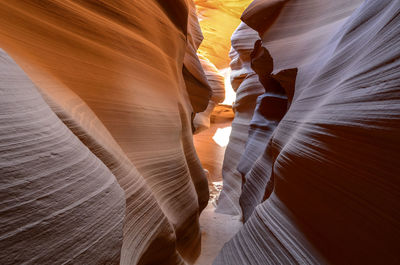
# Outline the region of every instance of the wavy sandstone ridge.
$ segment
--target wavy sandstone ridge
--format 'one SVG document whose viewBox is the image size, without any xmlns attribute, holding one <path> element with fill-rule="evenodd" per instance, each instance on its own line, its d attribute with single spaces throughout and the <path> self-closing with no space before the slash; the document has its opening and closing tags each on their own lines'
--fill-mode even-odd
<svg viewBox="0 0 400 265">
<path fill-rule="evenodd" d="M 1 197 L 14 196 L 15 200 L 2 201 L 0 230 L 1 258 L 3 265 L 40 259 L 41 264 L 71 261 L 83 264 L 98 264 L 103 262 L 127 264 L 177 264 L 194 261 L 200 250 L 199 212 L 207 205 L 208 197 L 207 181 L 193 146 L 191 121 L 194 111 L 203 111 L 208 104 L 210 88 L 195 51 L 202 40 L 192 1 L 61 1 L 14 1 L 0 3 L 0 45 L 20 65 L 37 87 L 33 85 L 6 55 L 2 55 L 2 71 L 16 76 L 11 83 L 2 72 L 2 95 L 0 104 L 2 151 L 1 156 L 3 183 Z M 39 211 L 30 216 L 18 211 L 11 211 L 12 207 L 21 207 L 28 212 Z M 7 130 L 11 123 L 16 125 L 10 129 L 16 135 L 12 138 Z M 16 249 L 25 251 L 24 256 L 14 256 Z M 12 164 L 16 155 L 22 161 L 16 165 Z M 42 243 L 51 234 L 52 241 Z M 4 226 L 10 222 L 16 223 L 13 227 Z M 40 252 L 31 246 L 40 246 Z M 41 190 L 33 193 L 32 188 Z M 36 231 L 43 231 L 43 237 Z M 27 182 L 34 186 L 22 185 Z M 77 231 L 87 231 L 81 235 Z"/>
<path fill-rule="evenodd" d="M 83 264 L 118 264 L 120 258 L 125 210 L 124 194 L 113 174 L 62 122 L 45 102 L 32 82 L 4 51 L 0 50 L 0 109 L 0 163 L 1 186 L 0 259 L 2 264 L 20 264 L 26 262 L 37 264 L 45 264 L 50 262 L 54 264 L 68 263 Z"/>
<path fill-rule="evenodd" d="M 205 37 L 198 52 L 203 56 L 207 58 L 219 69 L 227 68 L 229 65 L 229 58 L 228 54 L 230 49 L 230 38 L 235 29 L 240 22 L 240 16 L 252 0 L 193 0 L 197 8 L 197 12 L 203 33 Z"/>
<path fill-rule="evenodd" d="M 192 133 L 207 128 L 211 111 L 224 97 L 223 77 L 216 70 L 227 66 L 229 44 L 224 36 L 229 35 L 248 0 L 195 0 L 199 7 L 198 13 L 192 0 L 119 0 L 39 0 L 0 1 L 0 264 L 193 264 L 201 250 L 199 215 L 208 203 L 209 194 L 206 176 L 194 148 Z M 231 83 L 237 93 L 234 106 L 235 116 L 222 170 L 224 186 L 218 201 L 218 212 L 242 216 L 244 224 L 236 235 L 224 245 L 213 264 L 399 264 L 400 226 L 400 173 L 398 148 L 400 144 L 400 3 L 396 0 L 255 0 L 248 7 L 231 39 Z M 222 231 L 214 233 L 218 240 L 208 239 L 214 254 L 220 243 L 239 227 L 228 215 L 215 221 Z M 202 52 L 211 62 L 198 58 L 197 52 L 203 39 L 197 15 L 202 19 L 206 38 Z"/>
<path fill-rule="evenodd" d="M 196 114 L 193 121 L 194 133 L 196 134 L 209 128 L 210 128 L 210 121 L 211 115 L 214 109 L 218 104 L 223 102 L 225 98 L 225 89 L 224 78 L 219 72 L 217 68 L 207 59 L 200 56 L 201 65 L 204 70 L 208 83 L 211 89 L 211 96 L 206 109 L 203 111 Z"/>
<path fill-rule="evenodd" d="M 259 32 L 263 47 L 257 45 L 250 62 L 267 92 L 277 87 L 264 79 L 274 78 L 283 89 L 286 95 L 288 108 L 286 113 L 270 134 L 268 145 L 252 166 L 246 160 L 240 161 L 238 169 L 244 175 L 240 200 L 246 223 L 236 236 L 224 246 L 214 264 L 399 264 L 398 247 L 400 243 L 400 169 L 397 164 L 400 129 L 400 49 L 400 3 L 396 1 L 366 1 L 362 4 L 358 1 L 275 1 L 255 0 L 242 16 L 243 21 Z M 270 117 L 270 113 L 256 112 L 253 118 L 254 124 L 259 125 Z M 247 148 L 254 140 L 254 130 L 249 129 Z M 266 108 L 270 107 L 276 110 L 276 105 L 266 104 Z M 291 87 L 295 77 L 294 94 Z M 259 113 L 263 117 L 257 120 Z"/>
<path fill-rule="evenodd" d="M 265 92 L 264 88 L 258 79 L 258 77 L 251 67 L 250 56 L 256 41 L 259 37 L 256 31 L 255 31 L 242 22 L 231 37 L 232 47 L 230 53 L 231 80 L 232 86 L 236 93 L 236 99 L 233 108 L 235 112 L 235 116 L 232 125 L 232 131 L 228 145 L 225 154 L 222 173 L 223 177 L 223 189 L 218 200 L 218 204 L 217 211 L 223 213 L 237 215 L 241 213 L 239 205 L 239 199 L 241 188 L 242 178 L 237 168 L 241 156 L 247 142 L 249 125 L 252 118 L 258 96 Z"/>
</svg>

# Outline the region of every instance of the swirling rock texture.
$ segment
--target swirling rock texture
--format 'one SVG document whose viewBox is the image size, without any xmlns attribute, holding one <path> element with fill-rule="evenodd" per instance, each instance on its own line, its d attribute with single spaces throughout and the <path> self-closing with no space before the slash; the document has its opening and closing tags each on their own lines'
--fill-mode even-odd
<svg viewBox="0 0 400 265">
<path fill-rule="evenodd" d="M 212 89 L 204 72 L 202 65 L 197 55 L 197 51 L 203 39 L 203 37 L 197 17 L 196 13 L 196 9 L 193 2 L 190 0 L 190 5 L 188 21 L 188 30 L 186 52 L 184 56 L 183 74 L 187 91 L 188 91 L 191 104 L 195 113 L 202 112 L 208 107 L 209 99 L 212 93 Z M 194 113 L 193 112 L 192 118 L 193 120 Z M 163 3 L 167 5 L 169 3 Z"/>
<path fill-rule="evenodd" d="M 194 128 L 194 133 L 196 134 L 209 128 L 210 128 L 210 121 L 211 115 L 214 109 L 218 104 L 223 102 L 225 98 L 225 91 L 224 76 L 221 75 L 218 70 L 209 60 L 205 58 L 201 58 L 200 60 L 202 68 L 205 72 L 206 77 L 209 85 L 211 89 L 211 96 L 205 111 L 197 113 L 194 118 L 193 124 Z"/>
<path fill-rule="evenodd" d="M 250 196 L 241 196 L 239 200 L 243 213 L 244 220 L 247 220 L 258 203 L 269 196 L 273 183 L 273 179 L 269 177 L 264 177 L 271 174 L 270 170 L 272 160 L 269 151 L 257 162 L 257 166 L 253 167 L 257 159 L 263 154 L 266 147 L 272 143 L 273 132 L 285 114 L 290 103 L 297 73 L 297 69 L 292 69 L 284 70 L 275 75 L 271 74 L 273 69 L 273 59 L 267 50 L 261 46 L 261 41 L 257 40 L 253 51 L 251 54 L 251 65 L 259 77 L 259 80 L 265 89 L 266 92 L 257 98 L 257 104 L 250 125 L 248 133 L 248 138 L 245 149 L 238 164 L 237 169 L 241 174 L 243 182 L 242 185 L 242 193 Z"/>
<path fill-rule="evenodd" d="M 6 55 L 2 54 L 1 103 L 0 107 L 1 184 L 0 260 L 3 265 L 27 262 L 45 264 L 65 263 L 92 264 L 106 263 L 137 264 L 179 264 L 194 261 L 200 250 L 199 214 L 208 202 L 207 180 L 193 147 L 191 121 L 194 112 L 204 110 L 209 100 L 210 88 L 195 52 L 202 39 L 191 1 L 52 1 L 1 1 L 0 6 L 0 45 L 27 74 L 36 87 Z"/>
<path fill-rule="evenodd" d="M 217 212 L 235 215 L 239 215 L 241 212 L 239 205 L 239 198 L 241 191 L 242 179 L 241 175 L 237 169 L 238 164 L 246 145 L 249 127 L 256 105 L 257 97 L 265 92 L 265 90 L 251 66 L 250 54 L 253 50 L 254 44 L 259 37 L 256 31 L 248 27 L 245 23 L 241 23 L 232 36 L 232 47 L 230 52 L 231 62 L 231 79 L 232 87 L 236 92 L 236 99 L 233 108 L 235 112 L 235 116 L 232 125 L 232 130 L 227 148 L 225 154 L 222 173 L 223 177 L 223 189 L 218 200 Z"/>
<path fill-rule="evenodd" d="M 259 33 L 264 47 L 273 60 L 272 74 L 285 90 L 289 108 L 284 116 L 272 133 L 267 146 L 246 176 L 241 200 L 246 222 L 238 234 L 224 246 L 214 264 L 399 264 L 398 248 L 400 241 L 400 169 L 397 164 L 400 129 L 400 49 L 400 3 L 396 1 L 312 1 L 271 1 L 255 0 L 242 16 L 243 21 Z M 251 185 L 253 189 L 245 189 L 246 184 L 252 181 L 259 185 Z M 291 95 L 290 83 L 295 83 L 294 91 Z M 266 77 L 265 73 L 261 73 L 260 80 Z"/>
<path fill-rule="evenodd" d="M 1 199 L 0 210 L 0 260 L 2 264 L 20 264 L 28 262 L 32 264 L 60 264 L 64 263 L 83 264 L 119 264 L 123 232 L 123 222 L 125 214 L 125 202 L 124 193 L 111 171 L 79 140 L 55 114 L 45 102 L 32 82 L 4 51 L 0 50 L 0 107 L 0 172 L 1 178 L 0 195 Z"/>
<path fill-rule="evenodd" d="M 209 195 L 205 173 L 194 149 L 192 135 L 197 123 L 195 113 L 202 112 L 222 99 L 222 79 L 215 71 L 227 66 L 226 55 L 230 46 L 218 33 L 223 27 L 233 29 L 237 16 L 249 1 L 196 0 L 201 18 L 206 27 L 203 53 L 216 67 L 198 58 L 196 53 L 203 39 L 193 2 L 189 0 L 87 1 L 64 0 L 38 1 L 0 1 L 0 128 L 0 264 L 178 264 L 193 263 L 200 252 L 199 214 L 207 204 Z M 243 14 L 241 23 L 233 35 L 231 52 L 232 84 L 237 93 L 232 133 L 223 164 L 224 189 L 218 201 L 218 212 L 244 216 L 245 225 L 241 227 L 236 218 L 215 214 L 218 240 L 208 239 L 214 249 L 207 254 L 207 262 L 223 241 L 240 228 L 239 232 L 224 246 L 213 264 L 399 264 L 400 226 L 400 169 L 397 164 L 400 129 L 400 3 L 395 0 L 336 0 L 254 0 Z M 209 12 L 224 23 L 211 22 Z"/>
<path fill-rule="evenodd" d="M 205 38 L 199 49 L 199 53 L 203 56 L 207 58 L 219 69 L 227 68 L 229 66 L 229 62 L 230 38 L 236 27 L 241 22 L 239 18 L 247 6 L 250 4 L 251 0 L 193 0 L 197 8 L 197 12 L 203 33 Z"/>
</svg>

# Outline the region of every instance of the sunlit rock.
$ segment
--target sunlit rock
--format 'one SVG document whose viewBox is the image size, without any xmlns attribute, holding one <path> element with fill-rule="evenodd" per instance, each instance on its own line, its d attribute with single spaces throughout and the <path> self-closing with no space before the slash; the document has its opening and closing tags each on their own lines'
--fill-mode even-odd
<svg viewBox="0 0 400 265">
<path fill-rule="evenodd" d="M 88 182 L 80 185 L 66 198 L 72 206 L 78 203 L 85 189 L 89 195 L 97 191 L 106 193 L 97 201 L 94 197 L 74 215 L 65 215 L 58 224 L 46 231 L 66 234 L 65 229 L 72 227 L 68 243 L 64 242 L 62 234 L 52 234 L 52 242 L 46 242 L 48 234 L 31 233 L 21 241 L 8 241 L 8 230 L 1 230 L 2 246 L 1 254 L 8 257 L 6 264 L 16 264 L 19 258 L 29 260 L 41 254 L 40 264 L 55 264 L 58 258 L 52 255 L 61 247 L 65 262 L 88 253 L 80 264 L 97 264 L 106 259 L 117 263 L 121 252 L 121 264 L 177 264 L 194 261 L 200 250 L 199 214 L 209 201 L 207 181 L 193 146 L 191 118 L 197 106 L 206 108 L 209 98 L 209 88 L 195 51 L 201 40 L 191 1 L 108 1 L 72 1 L 22 1 L 0 2 L 0 45 L 23 69 L 34 83 L 46 102 L 32 107 L 19 103 L 23 96 L 11 94 L 12 85 L 5 87 L 11 97 L 1 97 L 2 101 L 28 108 L 15 114 L 22 117 L 27 125 L 47 119 L 48 123 L 31 129 L 38 132 L 35 139 L 45 140 L 46 133 L 54 134 L 49 128 L 60 125 L 54 141 L 64 149 L 72 160 L 55 160 L 51 154 L 42 158 L 64 164 L 66 171 L 51 173 L 53 165 L 40 169 L 29 164 L 21 164 L 21 170 L 30 178 L 44 174 L 52 174 L 52 178 L 65 178 L 58 188 L 68 190 L 66 185 L 87 175 Z M 21 223 L 15 221 L 14 231 L 20 231 L 31 216 L 27 215 L 17 216 L 18 212 L 9 212 L 11 217 L 1 214 L 2 223 L 21 217 Z M 23 163 L 24 159 L 31 159 L 34 154 L 27 148 L 15 161 L 2 157 L 1 163 Z M 12 196 L 20 203 L 31 203 L 30 191 L 26 188 Z M 17 138 L 5 138 L 6 149 L 17 144 L 30 144 Z M 44 199 L 39 208 L 58 207 L 57 201 Z M 14 185 L 24 177 L 14 171 L 10 181 L 7 185 Z M 115 182 L 114 176 L 125 193 L 126 209 L 124 214 L 121 191 Z M 33 108 L 48 109 L 40 115 L 30 114 L 28 109 Z M 39 146 L 49 152 L 52 147 L 50 139 Z M 190 90 L 186 83 L 194 80 L 197 89 Z M 77 237 L 73 229 L 88 230 Z M 73 164 L 75 160 L 88 165 L 82 168 Z M 189 80 L 183 71 L 186 70 L 195 79 Z M 38 181 L 38 191 L 46 187 Z M 5 112 L 6 105 L 0 104 L 0 110 Z M 76 220 L 71 220 L 83 212 L 87 212 Z M 10 81 L 3 75 L 2 84 Z M 120 238 L 123 218 L 123 240 Z M 102 185 L 109 185 L 108 194 Z M 13 133 L 2 130 L 9 137 Z M 3 197 L 14 190 L 6 190 Z M 73 138 L 69 143 L 64 137 Z M 38 254 L 37 246 L 43 246 Z"/>
<path fill-rule="evenodd" d="M 198 20 L 195 7 L 192 1 L 189 1 L 190 9 L 189 8 L 187 43 L 186 50 L 184 57 L 184 63 L 182 71 L 185 82 L 186 88 L 193 110 L 193 116 L 199 112 L 204 112 L 207 108 L 211 96 L 213 91 L 204 72 L 204 70 L 202 66 L 204 63 L 200 61 L 197 55 L 197 51 L 203 39 L 203 37 Z"/>
<path fill-rule="evenodd" d="M 200 60 L 202 68 L 204 69 L 207 80 L 209 85 L 211 89 L 211 96 L 207 107 L 205 111 L 196 114 L 193 121 L 194 129 L 194 133 L 196 134 L 209 128 L 210 128 L 210 121 L 211 115 L 214 109 L 218 104 L 223 102 L 225 97 L 225 82 L 224 77 L 218 70 L 209 60 L 205 58 L 201 58 Z"/>
<path fill-rule="evenodd" d="M 0 264 L 194 264 L 202 249 L 204 254 L 196 264 L 208 264 L 226 242 L 213 264 L 398 264 L 400 239 L 400 172 L 398 151 L 400 130 L 400 2 L 393 0 L 254 0 L 218 0 L 78 1 L 55 0 L 0 2 Z M 224 94 L 228 81 L 237 95 L 234 101 Z M 200 232 L 199 215 L 207 204 L 206 210 Z M 217 199 L 219 213 L 212 212 Z M 218 199 L 223 171 L 223 190 Z M 201 247 L 201 234 L 205 239 Z"/>
<path fill-rule="evenodd" d="M 252 0 L 194 0 L 196 5 L 202 31 L 204 36 L 204 40 L 199 50 L 199 53 L 210 60 L 218 69 L 223 69 L 229 67 L 229 62 L 230 38 L 235 29 L 240 23 L 240 17 L 245 8 L 246 8 Z"/>
</svg>

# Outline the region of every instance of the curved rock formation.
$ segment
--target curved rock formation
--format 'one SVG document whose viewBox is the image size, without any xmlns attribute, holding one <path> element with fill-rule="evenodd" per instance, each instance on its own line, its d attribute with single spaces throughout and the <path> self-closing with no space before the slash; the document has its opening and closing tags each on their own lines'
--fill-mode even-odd
<svg viewBox="0 0 400 265">
<path fill-rule="evenodd" d="M 76 191 L 78 200 L 83 191 L 107 193 L 104 199 L 111 198 L 105 203 L 102 199 L 79 209 L 78 215 L 87 212 L 92 214 L 80 224 L 73 221 L 61 223 L 60 233 L 71 227 L 82 229 L 98 223 L 99 231 L 87 231 L 99 254 L 91 260 L 87 255 L 82 263 L 89 264 L 102 263 L 96 259 L 118 261 L 118 249 L 122 243 L 121 264 L 177 264 L 194 261 L 200 250 L 200 237 L 198 214 L 208 203 L 208 191 L 207 180 L 193 147 L 191 120 L 193 112 L 203 110 L 207 105 L 210 90 L 195 51 L 201 40 L 200 30 L 193 14 L 193 3 L 189 1 L 87 1 L 31 1 L 1 2 L 0 7 L 0 44 L 28 74 L 45 100 L 34 108 L 48 108 L 40 115 L 53 117 L 41 129 L 39 125 L 31 131 L 46 132 L 45 127 L 57 122 L 60 132 L 75 140 L 68 143 L 56 137 L 54 145 L 69 145 L 72 150 L 66 155 L 84 159 L 78 163 L 88 162 L 86 167 L 75 167 L 74 171 L 82 171 L 88 179 L 94 174 L 94 182 L 110 185 L 107 190 L 90 182 Z M 81 247 L 84 255 L 84 244 L 91 244 L 90 240 L 80 245 L 81 238 L 73 235 L 69 240 L 78 244 L 71 249 L 64 247 L 65 261 L 79 254 L 75 249 Z M 54 237 L 54 244 L 42 250 L 42 264 L 49 263 L 54 264 L 52 257 L 56 247 L 63 242 Z M 2 255 L 15 251 L 21 243 L 8 241 L 2 229 Z M 28 130 L 29 120 L 41 119 L 27 113 L 32 103 L 27 102 L 19 115 L 26 116 L 20 130 Z M 6 264 L 15 264 L 19 259 L 27 261 L 36 257 L 33 250 L 17 257 L 9 255 Z M 52 178 L 65 178 L 65 185 L 75 180 L 69 174 L 75 172 L 67 170 L 56 174 Z M 23 99 L 19 94 L 0 99 L 15 105 Z M 45 210 L 49 207 L 64 207 L 55 200 L 44 200 L 42 206 Z M 50 142 L 42 144 L 43 152 L 50 153 L 47 164 L 53 161 Z M 5 185 L 12 185 L 20 176 L 13 170 Z M 124 214 L 120 191 L 114 177 L 125 192 L 126 210 Z M 1 215 L 1 222 L 23 217 Z M 120 241 L 121 231 L 121 220 L 124 216 L 123 243 Z M 38 243 L 27 237 L 22 244 L 29 245 Z M 90 211 L 91 207 L 97 207 L 100 202 L 105 207 Z M 110 219 L 92 221 L 93 216 Z M 193 81 L 197 87 L 191 90 L 188 84 Z M 6 140 L 6 144 L 16 144 L 15 139 Z M 27 186 L 14 192 L 28 192 Z M 5 196 L 15 191 L 11 189 L 0 195 Z M 107 238 L 100 237 L 112 232 L 114 236 Z M 30 197 L 15 197 L 22 202 Z M 40 242 L 47 239 L 38 237 L 32 238 Z M 65 160 L 68 166 L 76 160 Z M 12 89 L 11 85 L 6 87 L 7 94 Z M 2 103 L 0 111 L 7 111 Z M 21 165 L 25 175 L 28 169 Z M 69 147 L 63 147 L 63 152 L 67 152 Z M 36 177 L 33 170 L 29 177 Z M 69 203 L 73 203 L 73 198 L 68 197 Z M 109 210 L 112 205 L 116 205 L 113 211 Z M 60 119 L 69 129 L 62 126 Z M 10 162 L 2 159 L 1 164 Z M 28 158 L 30 154 L 21 154 Z M 93 251 L 88 247 L 87 253 Z M 32 88 L 33 93 L 39 94 Z"/>
<path fill-rule="evenodd" d="M 62 122 L 44 101 L 35 86 L 17 65 L 0 49 L 0 173 L 1 177 L 0 195 L 1 199 L 0 210 L 0 260 L 2 264 L 20 264 L 28 262 L 32 264 L 60 264 L 64 263 L 85 264 L 119 264 L 125 206 L 124 194 L 113 174 Z"/>
<path fill-rule="evenodd" d="M 196 0 L 209 39 L 203 51 L 216 67 L 196 55 L 203 38 L 192 0 L 119 0 L 39 0 L 0 1 L 0 217 L 0 264 L 192 264 L 200 253 L 199 215 L 208 203 L 209 194 L 206 176 L 194 148 L 192 132 L 208 122 L 202 119 L 223 97 L 223 80 L 216 70 L 224 67 L 229 44 L 209 45 L 222 37 L 218 29 L 231 27 L 247 1 Z M 242 16 L 243 21 L 232 36 L 231 62 L 233 87 L 237 93 L 233 127 L 223 166 L 224 187 L 218 202 L 218 212 L 243 215 L 244 226 L 223 248 L 213 264 L 399 264 L 400 226 L 400 168 L 397 164 L 400 128 L 400 2 L 395 0 L 285 0 L 254 0 Z M 210 248 L 219 249 L 219 243 L 239 228 L 236 217 L 225 217 L 233 226 L 216 221 L 216 227 L 226 225 L 221 236 Z M 226 23 L 206 26 L 211 15 Z M 216 166 L 209 179 L 216 178 Z"/>
<path fill-rule="evenodd" d="M 257 159 L 263 154 L 266 147 L 271 144 L 275 128 L 276 128 L 288 109 L 290 99 L 294 90 L 294 84 L 296 79 L 297 69 L 290 69 L 282 71 L 275 75 L 271 74 L 274 66 L 273 59 L 267 50 L 261 46 L 261 41 L 258 40 L 251 55 L 251 63 L 252 67 L 259 77 L 259 80 L 265 89 L 265 93 L 257 98 L 257 104 L 252 119 L 250 123 L 249 134 L 245 150 L 242 155 L 237 168 L 242 176 L 242 195 L 239 200 L 243 211 L 243 217 L 245 221 L 250 217 L 256 205 L 261 201 L 269 196 L 273 183 L 273 179 L 269 176 L 272 174 L 271 169 L 272 158 L 270 153 L 266 152 L 262 158 L 262 162 L 258 161 L 257 166 L 253 167 Z"/>
<path fill-rule="evenodd" d="M 251 64 L 250 55 L 254 47 L 254 44 L 259 37 L 256 31 L 255 31 L 242 22 L 232 36 L 232 48 L 230 52 L 231 62 L 231 81 L 233 89 L 236 91 L 236 99 L 233 108 L 235 112 L 235 116 L 232 125 L 232 130 L 227 148 L 225 154 L 222 173 L 223 177 L 223 189 L 219 198 L 217 210 L 218 212 L 236 215 L 240 214 L 241 210 L 239 206 L 239 197 L 241 192 L 242 178 L 237 168 L 241 156 L 247 142 L 249 125 L 253 115 L 256 104 L 257 97 L 266 91 L 259 81 L 257 75 L 251 68 Z"/>
<path fill-rule="evenodd" d="M 400 240 L 400 178 L 400 169 L 397 165 L 399 140 L 400 107 L 400 49 L 400 5 L 398 1 L 365 1 L 357 10 L 360 1 L 270 1 L 256 0 L 244 14 L 242 19 L 260 33 L 264 47 L 270 52 L 274 62 L 273 75 L 292 68 L 298 69 L 294 94 L 287 112 L 274 131 L 270 141 L 262 156 L 255 162 L 252 169 L 262 181 L 253 192 L 265 195 L 255 204 L 245 205 L 254 210 L 239 233 L 225 246 L 213 264 L 399 264 L 398 247 Z M 290 80 L 285 73 L 279 77 L 282 86 Z M 252 196 L 250 189 L 243 189 L 242 198 Z"/>
<path fill-rule="evenodd" d="M 193 122 L 194 128 L 194 132 L 195 134 L 210 128 L 210 118 L 212 113 L 214 109 L 218 104 L 223 102 L 225 98 L 225 90 L 224 77 L 220 74 L 218 70 L 208 59 L 204 58 L 200 58 L 201 65 L 205 72 L 206 77 L 209 85 L 211 89 L 211 97 L 208 103 L 208 105 L 205 111 L 196 114 Z"/>
<path fill-rule="evenodd" d="M 252 0 L 194 0 L 202 29 L 205 39 L 198 52 L 203 56 L 207 58 L 219 69 L 227 68 L 229 65 L 229 58 L 228 54 L 230 49 L 230 38 L 235 29 L 240 22 L 240 16 L 244 10 Z"/>
<path fill-rule="evenodd" d="M 189 9 L 187 41 L 186 52 L 184 56 L 184 65 L 182 70 L 186 87 L 193 110 L 196 113 L 205 111 L 208 105 L 212 93 L 212 89 L 209 84 L 202 65 L 197 55 L 197 51 L 200 45 L 203 40 L 203 36 L 199 24 L 196 13 L 196 9 L 193 2 L 189 0 L 190 9 Z"/>
</svg>

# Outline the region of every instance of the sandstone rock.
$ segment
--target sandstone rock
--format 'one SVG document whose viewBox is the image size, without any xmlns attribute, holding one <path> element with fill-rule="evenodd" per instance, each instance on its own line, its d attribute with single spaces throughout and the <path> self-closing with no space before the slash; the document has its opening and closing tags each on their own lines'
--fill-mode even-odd
<svg viewBox="0 0 400 265">
<path fill-rule="evenodd" d="M 230 53 L 232 70 L 231 75 L 232 88 L 236 91 L 236 99 L 233 108 L 235 112 L 235 117 L 232 123 L 232 130 L 229 143 L 226 150 L 224 159 L 222 175 L 223 175 L 223 189 L 218 201 L 217 212 L 235 215 L 242 213 L 239 204 L 242 182 L 242 177 L 237 168 L 241 156 L 247 141 L 249 127 L 256 105 L 257 97 L 265 92 L 265 90 L 251 66 L 250 55 L 253 49 L 254 44 L 259 37 L 256 31 L 250 28 L 242 22 L 232 36 L 232 48 Z"/>
<path fill-rule="evenodd" d="M 194 142 L 196 150 L 203 167 L 208 171 L 207 176 L 209 183 L 210 197 L 210 201 L 215 202 L 222 188 L 221 175 L 223 161 L 226 145 L 224 141 L 229 140 L 229 134 L 227 139 L 223 133 L 228 131 L 234 116 L 231 106 L 221 105 L 217 105 L 212 112 L 210 119 L 210 128 L 194 135 Z M 218 189 L 214 188 L 217 184 Z"/>
<path fill-rule="evenodd" d="M 188 30 L 186 52 L 184 58 L 183 74 L 185 81 L 186 88 L 188 92 L 190 101 L 194 112 L 196 113 L 205 111 L 208 105 L 212 93 L 212 89 L 209 84 L 202 65 L 197 55 L 197 51 L 203 39 L 203 37 L 198 20 L 195 7 L 193 2 L 189 1 L 190 5 L 188 21 Z"/>
<path fill-rule="evenodd" d="M 258 176 L 264 175 L 263 181 L 273 181 L 271 195 L 257 206 L 245 225 L 233 239 L 225 245 L 213 264 L 395 264 L 399 263 L 398 248 L 400 241 L 400 203 L 398 191 L 400 187 L 400 169 L 396 163 L 398 159 L 400 108 L 400 65 L 399 56 L 400 34 L 399 19 L 400 5 L 398 1 L 366 1 L 353 12 L 359 1 L 297 1 L 287 1 L 273 25 L 261 31 L 263 46 L 267 48 L 274 61 L 274 74 L 287 69 L 298 68 L 297 77 L 293 99 L 287 113 L 273 132 L 273 136 L 262 157 L 255 162 L 253 169 L 259 168 Z M 267 174 L 271 171 L 271 179 Z"/>
<path fill-rule="evenodd" d="M 220 70 L 229 67 L 229 62 L 230 38 L 235 29 L 240 22 L 240 16 L 250 2 L 251 0 L 194 0 L 201 25 L 202 31 L 205 37 L 203 42 L 199 50 L 200 54 L 207 58 Z"/>
<path fill-rule="evenodd" d="M 4 51 L 0 50 L 0 173 L 1 177 L 0 196 L 0 258 L 1 264 L 60 264 L 64 263 L 83 264 L 119 264 L 123 232 L 123 222 L 125 214 L 125 202 L 124 193 L 113 174 L 63 123 L 53 112 L 43 99 L 35 86 L 23 72 Z"/>
<path fill-rule="evenodd" d="M 209 85 L 211 89 L 211 96 L 207 107 L 205 111 L 196 114 L 193 122 L 194 126 L 194 133 L 196 134 L 209 128 L 210 128 L 210 118 L 213 111 L 215 107 L 218 104 L 223 102 L 225 98 L 225 90 L 224 77 L 220 74 L 218 70 L 208 59 L 204 58 L 200 58 L 201 65 L 205 72 L 206 77 Z"/>
<path fill-rule="evenodd" d="M 273 60 L 269 53 L 265 48 L 261 46 L 261 41 L 258 40 L 251 55 L 251 66 L 257 75 L 266 92 L 257 98 L 257 104 L 250 125 L 248 133 L 248 137 L 245 149 L 238 164 L 238 170 L 242 176 L 242 194 L 239 201 L 243 212 L 243 219 L 246 221 L 251 215 L 254 209 L 261 201 L 269 196 L 273 182 L 271 176 L 271 158 L 269 153 L 265 159 L 262 167 L 256 167 L 252 169 L 253 164 L 263 153 L 268 144 L 271 144 L 271 140 L 275 129 L 287 111 L 288 103 L 288 99 L 285 90 L 277 80 L 275 80 L 271 74 L 273 70 Z"/>
<path fill-rule="evenodd" d="M 200 41 L 198 25 L 194 19 L 191 1 L 107 1 L 93 1 L 74 2 L 56 1 L 31 1 L 1 2 L 0 7 L 0 44 L 27 73 L 54 112 L 78 139 L 76 145 L 80 144 L 87 154 L 99 163 L 95 170 L 106 172 L 102 178 L 105 182 L 114 175 L 125 192 L 126 204 L 123 242 L 114 238 L 119 233 L 114 233 L 112 238 L 103 238 L 97 243 L 111 248 L 103 254 L 117 258 L 117 243 L 122 245 L 121 264 L 176 264 L 194 261 L 200 250 L 200 237 L 198 214 L 208 203 L 208 190 L 207 181 L 193 146 L 191 118 L 197 103 L 190 102 L 190 87 L 185 85 L 184 68 L 198 81 L 206 79 L 194 52 Z M 109 196 L 113 198 L 100 211 L 108 210 L 107 205 L 115 204 L 114 219 L 107 220 L 101 227 L 114 223 L 113 229 L 121 228 L 121 201 L 116 200 L 121 193 L 115 186 Z M 209 89 L 202 89 L 198 100 L 207 106 Z M 53 252 L 43 249 L 41 253 L 48 263 Z M 64 250 L 64 254 L 70 259 L 76 251 Z M 68 155 L 83 156 L 76 148 Z M 24 244 L 33 245 L 28 236 Z M 99 257 L 93 257 L 93 262 L 102 257 L 100 250 Z M 204 87 L 205 83 L 197 84 L 197 88 Z M 52 207 L 52 201 L 44 207 Z M 85 223 L 76 229 L 90 225 Z M 18 103 L 19 97 L 11 99 Z M 93 208 L 99 203 L 94 200 Z M 101 236 L 101 231 L 93 234 Z M 38 241 L 47 239 L 36 237 Z M 71 220 L 69 226 L 75 226 Z"/>
</svg>

